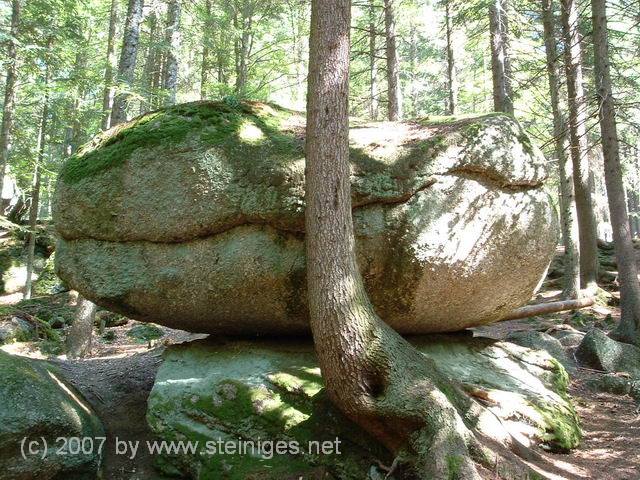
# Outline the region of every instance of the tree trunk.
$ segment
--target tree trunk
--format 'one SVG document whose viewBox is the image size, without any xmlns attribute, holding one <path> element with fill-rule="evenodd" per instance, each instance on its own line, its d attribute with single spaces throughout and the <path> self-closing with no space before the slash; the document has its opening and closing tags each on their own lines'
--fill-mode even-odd
<svg viewBox="0 0 640 480">
<path fill-rule="evenodd" d="M 509 12 L 508 4 L 508 0 L 501 0 L 500 3 L 501 13 L 500 17 L 501 25 L 502 44 L 504 53 L 504 58 L 505 90 L 507 102 L 506 105 L 506 113 L 513 114 L 514 112 L 514 99 L 512 81 L 513 77 L 510 50 Z"/>
<path fill-rule="evenodd" d="M 203 26 L 203 45 L 201 65 L 200 94 L 200 99 L 203 100 L 207 98 L 207 93 L 206 93 L 208 78 L 208 74 L 210 66 L 210 51 L 211 35 L 213 32 L 213 26 L 211 20 L 212 11 L 211 8 L 211 0 L 205 0 L 205 20 Z"/>
<path fill-rule="evenodd" d="M 44 82 L 44 96 L 37 143 L 37 157 L 34 167 L 31 198 L 31 202 L 29 212 L 29 236 L 27 256 L 27 272 L 23 299 L 30 299 L 32 294 L 32 281 L 35 251 L 35 247 L 37 234 L 36 230 L 39 206 L 39 200 L 41 184 L 41 165 L 44 159 L 45 144 L 49 112 L 49 103 L 50 91 L 49 87 L 50 73 L 50 60 L 48 56 L 51 50 L 52 40 L 49 40 L 46 48 Z"/>
<path fill-rule="evenodd" d="M 369 57 L 370 61 L 369 66 L 369 117 L 373 120 L 377 120 L 378 116 L 378 101 L 377 68 L 376 55 L 377 57 L 377 20 L 375 0 L 369 0 Z"/>
<path fill-rule="evenodd" d="M 452 22 L 449 2 L 445 2 L 445 23 L 446 35 L 447 73 L 447 83 L 448 91 L 447 114 L 449 115 L 455 115 L 457 111 L 457 103 L 458 85 L 454 51 Z"/>
<path fill-rule="evenodd" d="M 6 56 L 8 63 L 5 86 L 2 123 L 0 129 L 0 192 L 2 192 L 5 173 L 8 160 L 11 141 L 11 132 L 13 124 L 13 116 L 15 104 L 15 88 L 17 72 L 17 43 L 16 39 L 19 33 L 19 29 L 21 8 L 21 0 L 13 0 L 12 5 L 11 28 L 10 33 L 11 37 L 8 43 L 8 47 Z"/>
<path fill-rule="evenodd" d="M 235 91 L 238 96 L 243 97 L 245 93 L 248 79 L 248 63 L 250 51 L 250 46 L 252 37 L 253 7 L 251 3 L 246 1 L 242 3 L 242 9 L 239 20 L 237 10 L 235 13 L 234 21 L 237 29 L 240 29 L 241 33 L 240 37 L 236 39 L 235 45 L 236 63 L 236 76 Z"/>
<path fill-rule="evenodd" d="M 72 359 L 82 358 L 90 353 L 92 340 L 93 327 L 97 308 L 96 305 L 80 296 L 78 298 L 76 315 L 73 323 L 70 329 L 66 340 L 67 356 Z"/>
<path fill-rule="evenodd" d="M 566 126 L 560 110 L 559 94 L 560 82 L 557 66 L 557 54 L 555 30 L 553 20 L 553 0 L 542 0 L 542 15 L 546 56 L 546 62 L 553 119 L 553 133 L 555 141 L 555 153 L 558 164 L 558 169 L 560 184 L 560 211 L 564 249 L 564 281 L 563 298 L 578 298 L 580 290 L 579 237 L 572 176 L 572 167 L 565 152 L 566 136 Z"/>
<path fill-rule="evenodd" d="M 386 43 L 386 52 L 388 95 L 388 119 L 392 121 L 401 120 L 403 116 L 402 107 L 401 87 L 399 76 L 399 60 L 396 42 L 397 38 L 396 34 L 395 15 L 394 8 L 396 0 L 384 0 L 385 31 Z"/>
<path fill-rule="evenodd" d="M 490 45 L 492 70 L 494 111 L 513 114 L 513 106 L 510 94 L 511 87 L 508 75 L 510 68 L 510 63 L 507 54 L 508 52 L 506 44 L 506 12 L 502 10 L 506 4 L 503 0 L 491 0 L 489 8 Z"/>
<path fill-rule="evenodd" d="M 434 362 L 417 351 L 377 316 L 367 296 L 356 261 L 352 214 L 348 135 L 348 112 L 350 0 L 312 0 L 307 117 L 305 214 L 307 278 L 310 322 L 317 354 L 328 396 L 345 414 L 379 440 L 396 455 L 397 478 L 452 478 L 479 479 L 472 455 L 494 465 L 497 457 L 471 431 L 474 416 L 469 409 L 483 409 L 440 373 Z M 493 435 L 507 442 L 510 435 L 498 424 L 492 424 Z"/>
<path fill-rule="evenodd" d="M 167 14 L 167 23 L 165 33 L 166 52 L 163 76 L 164 102 L 165 105 L 173 105 L 176 101 L 176 96 L 178 76 L 178 53 L 180 38 L 180 0 L 170 0 L 168 5 Z"/>
<path fill-rule="evenodd" d="M 573 167 L 573 176 L 579 232 L 581 285 L 584 289 L 595 290 L 597 286 L 597 272 L 598 268 L 597 247 L 597 228 L 590 184 L 591 169 L 589 164 L 586 126 L 587 108 L 583 85 L 580 33 L 578 29 L 578 16 L 575 0 L 561 0 L 562 10 L 561 14 L 564 48 L 569 114 L 570 150 Z"/>
<path fill-rule="evenodd" d="M 104 77 L 103 108 L 103 114 L 101 126 L 103 131 L 109 129 L 111 125 L 111 117 L 114 95 L 113 76 L 116 61 L 115 54 L 115 42 L 118 13 L 119 0 L 111 0 L 109 31 L 108 35 L 105 72 Z"/>
<path fill-rule="evenodd" d="M 130 95 L 129 91 L 133 85 L 139 42 L 140 24 L 142 20 L 143 6 L 143 0 L 129 0 L 127 16 L 124 32 L 122 48 L 118 68 L 118 88 L 120 91 L 115 97 L 112 111 L 111 126 L 117 125 L 127 120 L 127 106 Z"/>
<path fill-rule="evenodd" d="M 605 181 L 610 213 L 616 257 L 618 266 L 618 280 L 620 284 L 621 316 L 620 323 L 615 333 L 616 337 L 631 343 L 640 343 L 640 284 L 626 207 L 622 171 L 620 160 L 615 105 L 612 93 L 607 27 L 606 6 L 605 0 L 591 0 L 593 22 L 594 70 L 599 108 L 599 116 L 604 162 Z"/>
</svg>

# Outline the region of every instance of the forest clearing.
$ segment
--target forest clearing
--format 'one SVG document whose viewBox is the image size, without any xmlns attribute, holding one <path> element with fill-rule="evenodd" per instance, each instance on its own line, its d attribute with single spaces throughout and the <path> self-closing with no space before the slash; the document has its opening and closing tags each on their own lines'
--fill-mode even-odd
<svg viewBox="0 0 640 480">
<path fill-rule="evenodd" d="M 623 0 L 471 0 L 0 0 L 0 181 L 0 480 L 63 479 L 393 480 L 640 479 L 640 4 Z"/>
</svg>

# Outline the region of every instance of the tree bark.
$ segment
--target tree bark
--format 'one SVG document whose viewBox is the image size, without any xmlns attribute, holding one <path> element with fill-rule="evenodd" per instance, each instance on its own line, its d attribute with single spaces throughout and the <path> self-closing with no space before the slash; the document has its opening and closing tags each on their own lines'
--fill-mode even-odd
<svg viewBox="0 0 640 480">
<path fill-rule="evenodd" d="M 31 202 L 29 212 L 29 237 L 27 255 L 27 272 L 23 299 L 30 299 L 32 295 L 32 281 L 37 231 L 36 233 L 41 183 L 41 165 L 44 159 L 45 146 L 46 142 L 46 135 L 48 124 L 50 91 L 49 87 L 50 75 L 50 63 L 49 54 L 51 49 L 52 41 L 50 38 L 47 45 L 44 61 L 45 63 L 44 82 L 44 96 L 37 143 L 37 157 L 34 167 L 31 198 Z"/>
<path fill-rule="evenodd" d="M 629 224 L 624 192 L 622 169 L 620 162 L 619 145 L 615 116 L 616 110 L 612 89 L 607 27 L 606 4 L 605 0 L 591 0 L 593 28 L 594 60 L 594 71 L 599 107 L 599 119 L 603 152 L 605 180 L 612 227 L 615 251 L 618 267 L 618 280 L 620 284 L 621 318 L 615 337 L 631 343 L 640 343 L 640 282 L 638 278 L 638 272 Z"/>
<path fill-rule="evenodd" d="M 210 67 L 210 51 L 211 35 L 213 32 L 213 26 L 211 20 L 212 11 L 211 0 L 205 0 L 205 19 L 203 23 L 203 45 L 201 65 L 200 94 L 200 99 L 203 100 L 207 98 L 207 91 L 208 75 Z"/>
<path fill-rule="evenodd" d="M 388 119 L 391 121 L 401 120 L 403 116 L 401 88 L 399 76 L 399 58 L 397 48 L 397 41 L 394 6 L 396 0 L 384 0 L 385 31 L 386 43 L 387 81 L 388 87 Z"/>
<path fill-rule="evenodd" d="M 570 151 L 573 167 L 573 178 L 579 231 L 581 287 L 592 291 L 597 288 L 597 273 L 598 269 L 597 246 L 597 227 L 590 184 L 591 170 L 587 153 L 586 109 L 587 108 L 583 85 L 581 42 L 578 26 L 578 16 L 575 0 L 561 0 L 561 18 L 563 38 L 569 112 Z"/>
<path fill-rule="evenodd" d="M 378 105 L 377 64 L 376 60 L 377 54 L 377 20 L 375 0 L 369 0 L 369 9 L 368 13 L 369 17 L 369 87 L 369 117 L 373 120 L 377 120 L 378 116 Z"/>
<path fill-rule="evenodd" d="M 548 76 L 550 99 L 553 117 L 553 133 L 555 141 L 555 153 L 558 164 L 558 169 L 560 185 L 560 211 L 564 249 L 564 281 L 563 298 L 578 298 L 580 290 L 579 237 L 572 174 L 572 167 L 565 152 L 566 138 L 566 125 L 561 113 L 559 96 L 560 82 L 557 66 L 557 58 L 556 37 L 553 19 L 553 0 L 542 0 L 542 15 L 546 56 L 546 64 Z"/>
<path fill-rule="evenodd" d="M 490 44 L 491 56 L 493 89 L 494 111 L 513 114 L 513 106 L 510 94 L 511 87 L 508 75 L 510 71 L 510 62 L 508 58 L 508 54 L 506 32 L 506 12 L 502 9 L 507 5 L 503 0 L 491 0 L 489 7 Z"/>
<path fill-rule="evenodd" d="M 13 116 L 15 105 L 15 88 L 17 73 L 17 43 L 16 39 L 19 34 L 19 30 L 21 9 L 21 0 L 12 0 L 12 9 L 10 33 L 11 37 L 8 42 L 7 56 L 8 62 L 5 85 L 3 111 L 2 123 L 0 129 L 0 192 L 2 192 L 5 173 L 8 160 L 11 142 L 11 132 L 13 125 Z"/>
<path fill-rule="evenodd" d="M 103 105 L 103 115 L 101 125 L 103 131 L 109 129 L 111 125 L 111 118 L 114 96 L 114 84 L 113 86 L 115 64 L 116 60 L 115 55 L 115 41 L 118 17 L 118 12 L 119 0 L 111 0 L 110 19 L 107 44 L 106 61 L 104 80 Z"/>
<path fill-rule="evenodd" d="M 172 105 L 176 103 L 176 98 L 178 75 L 178 52 L 180 40 L 180 17 L 181 9 L 180 0 L 170 0 L 168 5 L 167 14 L 167 23 L 165 33 L 166 52 L 163 76 L 164 102 L 165 105 Z"/>
<path fill-rule="evenodd" d="M 457 74 L 455 60 L 455 52 L 453 42 L 453 32 L 451 15 L 449 2 L 445 2 L 445 25 L 446 35 L 447 73 L 447 83 L 448 91 L 447 114 L 450 115 L 455 115 L 457 111 L 457 106 L 458 102 L 457 98 L 458 92 L 458 87 Z"/>
<path fill-rule="evenodd" d="M 356 261 L 351 196 L 348 133 L 348 113 L 350 0 L 312 0 L 312 6 L 307 115 L 305 213 L 307 278 L 310 322 L 317 354 L 328 396 L 345 414 L 379 440 L 396 456 L 397 478 L 451 478 L 480 479 L 472 458 L 482 458 L 493 465 L 497 459 L 470 430 L 478 419 L 471 412 L 482 408 L 467 396 L 451 381 L 440 374 L 434 362 L 416 350 L 377 316 L 367 296 Z M 509 435 L 499 424 L 492 424 L 494 435 L 507 443 Z"/>
<path fill-rule="evenodd" d="M 251 49 L 253 21 L 254 6 L 251 1 L 243 0 L 239 19 L 237 8 L 234 12 L 234 21 L 236 29 L 241 31 L 240 37 L 236 39 L 234 48 L 236 59 L 235 58 L 236 74 L 235 91 L 238 96 L 242 97 L 246 92 L 246 87 L 248 80 L 248 62 Z"/>
<path fill-rule="evenodd" d="M 82 358 L 89 354 L 91 349 L 93 328 L 97 308 L 95 304 L 79 296 L 78 298 L 76 315 L 73 323 L 70 329 L 66 340 L 67 356 L 72 359 Z"/>
<path fill-rule="evenodd" d="M 133 85 L 139 42 L 140 24 L 142 20 L 143 6 L 143 0 L 129 0 L 127 16 L 124 32 L 122 48 L 118 68 L 118 89 L 121 90 L 115 97 L 112 111 L 111 126 L 117 125 L 127 120 L 127 106 L 130 95 L 129 91 Z"/>
</svg>

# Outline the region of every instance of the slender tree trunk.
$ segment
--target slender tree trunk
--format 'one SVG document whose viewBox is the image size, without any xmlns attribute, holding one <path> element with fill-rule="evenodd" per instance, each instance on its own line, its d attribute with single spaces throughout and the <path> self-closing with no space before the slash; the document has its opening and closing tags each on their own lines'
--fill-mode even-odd
<svg viewBox="0 0 640 480">
<path fill-rule="evenodd" d="M 568 298 L 578 298 L 580 290 L 579 237 L 572 174 L 572 167 L 565 152 L 566 138 L 566 125 L 561 113 L 559 96 L 560 82 L 557 66 L 557 58 L 556 37 L 553 19 L 553 0 L 542 0 L 542 14 L 546 55 L 546 62 L 549 85 L 550 99 L 553 116 L 553 133 L 555 141 L 555 153 L 558 164 L 558 169 L 560 184 L 560 211 L 564 249 L 564 286 L 563 297 Z"/>
<path fill-rule="evenodd" d="M 210 50 L 211 36 L 213 32 L 213 26 L 211 20 L 212 11 L 211 6 L 211 0 L 205 0 L 205 16 L 206 16 L 203 27 L 203 45 L 201 67 L 200 97 L 203 101 L 207 96 L 206 92 L 208 80 L 208 74 L 210 67 Z"/>
<path fill-rule="evenodd" d="M 6 74 L 2 123 L 0 129 L 0 192 L 2 192 L 5 173 L 8 160 L 11 141 L 11 132 L 13 124 L 13 116 L 15 104 L 15 88 L 17 72 L 17 44 L 16 39 L 19 33 L 19 29 L 21 8 L 21 0 L 13 0 L 12 5 L 11 28 L 10 33 L 11 37 L 8 43 L 7 56 L 8 62 Z"/>
<path fill-rule="evenodd" d="M 591 170 L 587 153 L 586 111 L 587 107 L 583 87 L 583 83 L 580 35 L 578 29 L 578 15 L 575 0 L 561 0 L 562 9 L 561 14 L 569 111 L 570 150 L 573 167 L 573 176 L 577 214 L 579 230 L 581 287 L 586 289 L 593 290 L 597 288 L 597 273 L 598 269 L 597 246 L 597 226 L 595 217 L 594 206 L 590 185 Z"/>
<path fill-rule="evenodd" d="M 369 0 L 369 57 L 370 61 L 369 68 L 369 117 L 374 120 L 377 120 L 378 116 L 378 101 L 377 68 L 377 17 L 375 0 Z"/>
<path fill-rule="evenodd" d="M 236 12 L 236 24 L 241 30 L 240 38 L 236 39 L 235 54 L 236 52 L 236 78 L 235 91 L 238 96 L 244 96 L 248 79 L 248 63 L 250 51 L 250 46 L 252 39 L 252 34 L 253 9 L 250 2 L 244 2 L 242 5 L 241 17 L 238 21 Z"/>
<path fill-rule="evenodd" d="M 603 151 L 605 180 L 618 268 L 618 278 L 620 285 L 621 319 L 615 336 L 631 343 L 640 343 L 640 284 L 631 233 L 629 227 L 627 210 L 625 201 L 622 168 L 620 162 L 619 144 L 615 117 L 616 113 L 612 90 L 605 0 L 591 0 L 593 22 L 594 70 L 599 108 L 599 118 Z"/>
<path fill-rule="evenodd" d="M 385 29 L 386 43 L 386 52 L 388 95 L 388 119 L 392 121 L 401 120 L 403 116 L 402 105 L 401 87 L 399 76 L 399 58 L 397 48 L 397 41 L 395 15 L 394 9 L 396 0 L 384 0 Z"/>
<path fill-rule="evenodd" d="M 30 299 L 32 294 L 32 281 L 37 231 L 36 233 L 41 183 L 41 168 L 44 158 L 49 112 L 49 103 L 50 91 L 49 87 L 50 75 L 50 61 L 48 57 L 53 40 L 49 40 L 47 45 L 45 61 L 44 86 L 44 96 L 37 143 L 37 157 L 34 167 L 32 187 L 31 201 L 29 213 L 29 236 L 27 256 L 27 272 L 24 293 L 24 299 Z"/>
<path fill-rule="evenodd" d="M 170 0 L 168 5 L 167 14 L 167 24 L 165 34 L 165 38 L 166 50 L 163 79 L 164 99 L 165 105 L 173 105 L 176 101 L 176 96 L 178 76 L 178 53 L 180 38 L 180 13 L 181 11 L 180 0 Z"/>
<path fill-rule="evenodd" d="M 493 90 L 493 102 L 495 111 L 513 114 L 513 106 L 510 94 L 510 81 L 508 75 L 510 68 L 510 63 L 507 54 L 507 41 L 505 29 L 506 23 L 506 12 L 502 10 L 506 4 L 503 0 L 491 0 L 489 9 L 490 45 L 491 55 Z"/>
<path fill-rule="evenodd" d="M 118 89 L 125 91 L 120 91 L 115 97 L 112 111 L 111 126 L 117 125 L 127 120 L 127 106 L 130 95 L 129 91 L 133 85 L 139 43 L 140 25 L 142 20 L 143 6 L 143 0 L 129 0 L 127 16 L 124 32 L 122 48 L 118 68 Z"/>
<path fill-rule="evenodd" d="M 109 129 L 111 125 L 111 118 L 114 96 L 114 86 L 113 86 L 116 57 L 115 56 L 116 32 L 118 17 L 119 0 L 111 0 L 109 31 L 108 34 L 105 71 L 104 78 L 103 107 L 103 114 L 101 126 L 103 131 Z"/>
<path fill-rule="evenodd" d="M 468 480 L 480 479 L 471 456 L 495 466 L 499 459 L 475 438 L 469 409 L 478 407 L 448 379 L 441 375 L 434 362 L 416 350 L 377 316 L 367 296 L 356 260 L 351 197 L 348 132 L 350 0 L 313 0 L 312 5 L 306 137 L 305 241 L 310 322 L 317 354 L 328 396 L 345 414 L 384 444 L 396 457 L 394 478 L 458 478 Z M 497 424 L 493 434 L 507 440 L 509 434 Z"/>
<path fill-rule="evenodd" d="M 453 37 L 453 32 L 451 15 L 449 1 L 447 1 L 445 5 L 445 18 L 446 40 L 447 44 L 446 48 L 447 58 L 447 83 L 448 91 L 447 114 L 450 115 L 455 115 L 457 111 L 457 104 L 458 86 L 457 75 L 454 52 Z"/>
<path fill-rule="evenodd" d="M 67 352 L 67 356 L 73 359 L 78 358 L 82 358 L 89 354 L 91 349 L 92 337 L 94 322 L 97 309 L 96 305 L 80 296 L 78 298 L 76 315 L 73 323 L 70 329 L 66 340 Z"/>
<path fill-rule="evenodd" d="M 500 3 L 501 13 L 500 17 L 501 25 L 502 44 L 504 56 L 505 92 L 507 102 L 505 106 L 505 113 L 514 114 L 513 76 L 510 49 L 509 11 L 508 4 L 509 6 L 508 0 L 501 0 Z"/>
</svg>

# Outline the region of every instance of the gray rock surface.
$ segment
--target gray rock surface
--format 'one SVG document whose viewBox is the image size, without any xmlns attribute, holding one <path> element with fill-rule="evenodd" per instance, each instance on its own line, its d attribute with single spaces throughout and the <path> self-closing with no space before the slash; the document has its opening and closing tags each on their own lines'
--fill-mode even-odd
<svg viewBox="0 0 640 480">
<path fill-rule="evenodd" d="M 147 420 L 152 430 L 162 439 L 222 442 L 243 440 L 296 442 L 302 450 L 296 454 L 291 452 L 266 458 L 257 450 L 252 454 L 204 454 L 163 456 L 157 460 L 163 472 L 189 476 L 196 479 L 225 478 L 231 480 L 300 478 L 320 478 L 350 480 L 363 480 L 368 472 L 376 474 L 377 461 L 392 462 L 383 448 L 338 412 L 324 395 L 323 385 L 311 342 L 303 340 L 216 343 L 203 341 L 171 347 L 166 351 L 148 402 Z M 541 442 L 564 448 L 575 448 L 580 438 L 580 428 L 571 402 L 566 395 L 566 371 L 546 354 L 508 343 L 437 334 L 429 339 L 412 339 L 419 350 L 432 357 L 448 376 L 464 384 L 465 388 L 483 392 L 490 410 L 522 441 Z M 340 453 L 315 454 L 308 441 L 333 442 L 339 438 Z"/>
<path fill-rule="evenodd" d="M 576 357 L 581 364 L 591 368 L 608 372 L 626 372 L 636 379 L 640 380 L 640 348 L 634 345 L 618 342 L 610 338 L 601 330 L 594 328 L 587 333 L 575 353 Z"/>
<path fill-rule="evenodd" d="M 132 318 L 199 332 L 238 334 L 296 334 L 308 332 L 304 248 L 304 116 L 264 104 L 246 103 L 237 108 L 218 103 L 194 103 L 152 113 L 107 132 L 66 163 L 61 174 L 54 201 L 54 217 L 60 237 L 56 258 L 59 276 L 93 302 Z M 556 239 L 556 213 L 543 186 L 545 178 L 544 159 L 515 120 L 507 116 L 491 115 L 440 122 L 368 123 L 351 122 L 351 176 L 358 261 L 368 292 L 381 317 L 401 333 L 422 333 L 457 330 L 495 321 L 529 300 L 553 255 Z"/>
<path fill-rule="evenodd" d="M 36 336 L 35 328 L 30 322 L 18 317 L 12 317 L 10 318 L 0 319 L 0 344 L 10 343 L 16 341 L 28 341 L 33 340 Z"/>
<path fill-rule="evenodd" d="M 527 331 L 522 331 L 512 332 L 506 337 L 506 341 L 511 342 L 529 348 L 537 350 L 543 350 L 553 357 L 563 365 L 567 371 L 572 372 L 575 368 L 575 364 L 571 358 L 567 355 L 565 348 L 560 341 L 547 333 L 531 330 Z"/>
<path fill-rule="evenodd" d="M 23 480 L 47 480 L 51 479 L 90 480 L 97 478 L 100 461 L 97 439 L 93 450 L 86 442 L 84 452 L 78 443 L 71 440 L 66 451 L 58 438 L 88 438 L 105 437 L 102 425 L 89 406 L 72 387 L 66 384 L 55 368 L 46 362 L 27 359 L 0 351 L 0 370 L 2 377 L 0 384 L 0 479 Z M 22 455 L 22 445 L 30 445 L 21 443 L 25 440 L 38 442 L 38 454 Z"/>
</svg>

